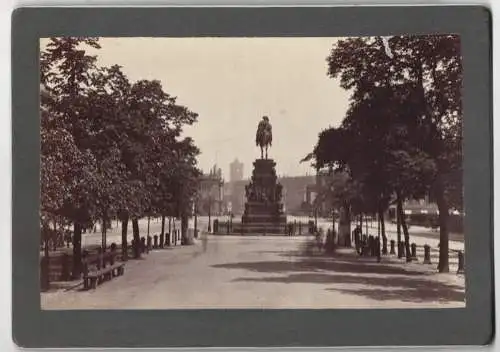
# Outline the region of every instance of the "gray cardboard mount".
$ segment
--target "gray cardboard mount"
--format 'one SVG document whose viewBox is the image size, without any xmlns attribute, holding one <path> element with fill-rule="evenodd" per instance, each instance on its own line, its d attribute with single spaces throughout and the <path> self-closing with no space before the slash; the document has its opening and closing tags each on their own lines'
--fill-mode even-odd
<svg viewBox="0 0 500 352">
<path fill-rule="evenodd" d="M 488 9 L 480 6 L 391 6 L 385 7 L 254 7 L 98 8 L 18 8 L 12 15 L 12 41 L 13 179 L 13 339 L 21 347 L 198 347 L 205 346 L 228 347 L 441 345 L 473 345 L 489 343 L 493 336 L 493 300 L 492 143 L 491 16 Z M 467 271 L 466 282 L 466 309 L 365 310 L 181 310 L 117 311 L 42 311 L 40 307 L 39 274 L 39 77 L 38 62 L 40 37 L 57 36 L 159 36 L 171 37 L 202 36 L 240 37 L 245 36 L 280 36 L 325 37 L 433 33 L 456 33 L 461 35 L 464 75 L 463 99 L 464 115 L 465 222 Z"/>
</svg>

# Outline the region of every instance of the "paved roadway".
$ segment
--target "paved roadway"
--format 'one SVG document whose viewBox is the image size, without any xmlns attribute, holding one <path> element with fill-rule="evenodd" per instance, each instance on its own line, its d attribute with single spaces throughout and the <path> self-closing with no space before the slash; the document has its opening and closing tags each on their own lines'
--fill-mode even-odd
<svg viewBox="0 0 500 352">
<path fill-rule="evenodd" d="M 347 250 L 341 250 L 333 258 L 314 254 L 311 237 L 252 237 L 203 235 L 193 246 L 180 246 L 151 252 L 141 260 L 132 260 L 126 263 L 125 275 L 103 284 L 95 290 L 82 291 L 78 288 L 69 291 L 55 290 L 41 295 L 42 309 L 143 309 L 198 308 L 383 308 L 464 307 L 464 277 L 456 274 L 437 274 L 434 265 L 430 266 L 419 263 L 406 264 L 394 258 L 384 258 L 383 263 L 377 263 L 371 258 L 359 258 Z"/>
</svg>

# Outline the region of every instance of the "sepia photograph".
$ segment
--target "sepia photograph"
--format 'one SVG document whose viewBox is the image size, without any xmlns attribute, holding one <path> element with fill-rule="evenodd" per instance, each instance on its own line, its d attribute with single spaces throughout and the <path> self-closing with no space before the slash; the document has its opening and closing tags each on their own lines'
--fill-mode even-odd
<svg viewBox="0 0 500 352">
<path fill-rule="evenodd" d="M 42 310 L 139 309 L 377 309 L 466 308 L 462 114 L 462 61 L 460 35 L 452 34 L 343 37 L 63 37 L 40 38 L 40 233 L 39 250 L 40 300 Z"/>
</svg>

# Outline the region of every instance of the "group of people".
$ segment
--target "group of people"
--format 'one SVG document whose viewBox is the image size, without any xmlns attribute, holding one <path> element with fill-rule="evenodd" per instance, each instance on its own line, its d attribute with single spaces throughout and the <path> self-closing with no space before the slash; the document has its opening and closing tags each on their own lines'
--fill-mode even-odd
<svg viewBox="0 0 500 352">
<path fill-rule="evenodd" d="M 315 234 L 316 245 L 320 251 L 325 249 L 328 253 L 329 252 L 333 251 L 336 246 L 336 234 L 332 229 L 328 228 L 326 232 L 326 237 L 323 228 L 318 228 L 320 229 L 316 229 Z"/>
<path fill-rule="evenodd" d="M 361 225 L 360 227 L 358 224 L 352 232 L 352 236 L 355 244 L 356 251 L 360 254 L 362 253 L 363 245 L 366 239 L 366 235 L 364 235 L 363 237 Z"/>
<path fill-rule="evenodd" d="M 368 253 L 373 250 L 370 248 L 379 248 L 380 246 L 379 239 L 373 237 L 366 234 L 363 235 L 361 226 L 358 225 L 352 232 L 353 239 L 355 244 L 355 249 L 359 255 L 363 255 Z M 372 252 L 371 255 L 375 255 Z"/>
</svg>

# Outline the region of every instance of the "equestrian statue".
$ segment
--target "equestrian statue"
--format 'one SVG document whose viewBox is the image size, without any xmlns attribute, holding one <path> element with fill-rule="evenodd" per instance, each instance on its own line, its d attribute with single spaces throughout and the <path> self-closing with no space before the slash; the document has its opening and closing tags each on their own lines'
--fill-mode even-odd
<svg viewBox="0 0 500 352">
<path fill-rule="evenodd" d="M 272 127 L 267 116 L 263 116 L 262 120 L 259 122 L 256 135 L 256 146 L 260 146 L 261 152 L 261 159 L 264 159 L 264 149 L 265 151 L 265 158 L 266 160 L 268 157 L 267 149 L 268 151 L 268 146 L 272 146 Z"/>
</svg>

